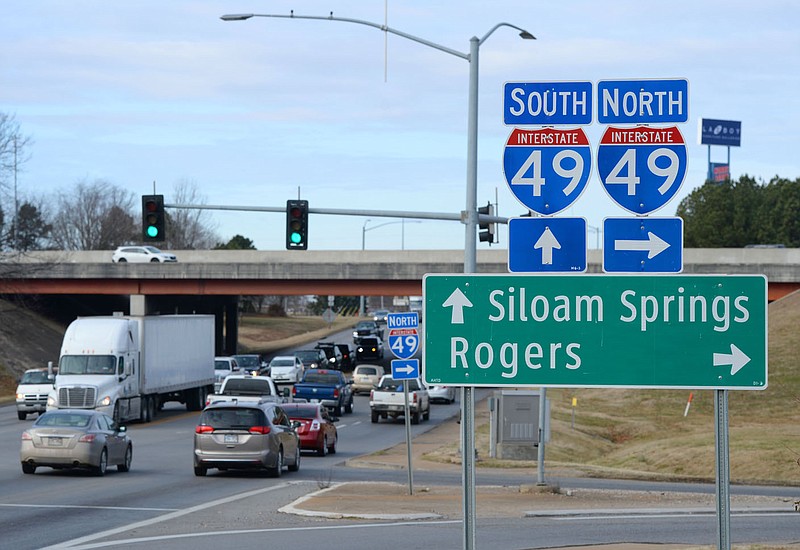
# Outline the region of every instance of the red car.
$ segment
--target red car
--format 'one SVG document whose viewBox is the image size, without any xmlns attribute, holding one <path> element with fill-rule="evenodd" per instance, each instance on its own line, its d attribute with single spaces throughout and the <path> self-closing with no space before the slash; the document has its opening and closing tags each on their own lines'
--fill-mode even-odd
<svg viewBox="0 0 800 550">
<path fill-rule="evenodd" d="M 296 430 L 300 440 L 301 450 L 315 450 L 319 456 L 324 456 L 328 453 L 335 454 L 339 437 L 334 422 L 338 420 L 330 415 L 326 407 L 318 403 L 285 403 L 280 406 L 292 421 L 297 421 L 301 424 Z"/>
</svg>

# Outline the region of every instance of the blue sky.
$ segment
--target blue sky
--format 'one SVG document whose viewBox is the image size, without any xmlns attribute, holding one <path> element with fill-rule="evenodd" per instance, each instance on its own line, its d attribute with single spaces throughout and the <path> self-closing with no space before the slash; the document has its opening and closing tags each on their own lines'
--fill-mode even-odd
<svg viewBox="0 0 800 550">
<path fill-rule="evenodd" d="M 34 142 L 18 183 L 20 191 L 47 194 L 66 189 L 83 179 L 103 178 L 140 194 L 152 192 L 153 184 L 168 197 L 177 180 L 192 180 L 210 205 L 280 206 L 300 193 L 315 208 L 417 211 L 459 213 L 465 205 L 468 63 L 458 57 L 364 26 L 338 22 L 275 19 L 223 22 L 218 18 L 225 13 L 265 13 L 347 17 L 382 23 L 388 12 L 388 26 L 467 54 L 471 36 L 482 36 L 501 20 L 529 30 L 538 40 L 521 40 L 512 29 L 498 29 L 480 48 L 478 203 L 499 200 L 499 215 L 514 216 L 525 211 L 510 192 L 502 171 L 503 150 L 511 128 L 502 124 L 504 82 L 677 78 L 689 79 L 689 122 L 679 125 L 688 146 L 688 171 L 681 190 L 657 215 L 673 215 L 680 200 L 705 180 L 708 148 L 698 144 L 697 123 L 699 117 L 742 121 L 742 147 L 730 149 L 732 177 L 748 174 L 760 179 L 800 177 L 797 130 L 800 126 L 800 5 L 795 1 L 686 1 L 657 2 L 576 0 L 567 2 L 374 0 L 168 1 L 41 0 L 7 3 L 0 26 L 0 110 L 11 113 Z M 464 227 L 455 221 L 400 222 L 394 219 L 311 215 L 310 249 L 361 249 L 363 235 L 368 249 L 458 249 L 464 246 Z M 276 213 L 213 212 L 219 233 L 226 239 L 238 233 L 252 239 L 260 250 L 284 248 L 284 216 Z M 599 227 L 604 217 L 628 215 L 607 196 L 594 168 L 585 193 L 560 215 L 585 217 L 590 226 Z M 585 128 L 594 152 L 604 127 L 596 123 Z M 712 161 L 725 161 L 726 149 L 713 146 Z M 507 246 L 507 232 L 502 228 L 500 247 Z"/>
</svg>

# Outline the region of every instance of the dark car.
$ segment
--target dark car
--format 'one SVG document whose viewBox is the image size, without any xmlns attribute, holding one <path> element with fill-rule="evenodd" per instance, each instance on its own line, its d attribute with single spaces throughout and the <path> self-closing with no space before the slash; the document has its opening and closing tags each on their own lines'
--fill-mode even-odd
<svg viewBox="0 0 800 550">
<path fill-rule="evenodd" d="M 239 354 L 237 355 L 233 355 L 239 365 L 240 371 L 244 371 L 245 374 L 262 374 L 262 369 L 265 367 L 259 355 L 255 354 Z"/>
<path fill-rule="evenodd" d="M 353 339 L 356 344 L 364 337 L 375 337 L 382 338 L 383 331 L 379 325 L 374 321 L 359 321 L 354 328 L 353 333 Z"/>
<path fill-rule="evenodd" d="M 384 357 L 384 350 L 382 340 L 376 337 L 364 337 L 359 340 L 356 351 L 356 359 L 357 363 L 368 361 L 381 361 Z"/>
<path fill-rule="evenodd" d="M 263 469 L 274 477 L 280 477 L 285 466 L 291 471 L 298 471 L 300 464 L 300 445 L 298 436 L 288 416 L 281 407 L 273 403 L 218 402 L 210 405 L 203 410 L 195 430 L 194 441 L 194 472 L 196 476 L 205 476 L 209 468 L 226 469 Z"/>
<path fill-rule="evenodd" d="M 305 349 L 301 350 L 298 350 L 293 353 L 303 364 L 306 369 L 325 368 L 329 368 L 329 361 L 324 351 L 320 349 Z"/>
<path fill-rule="evenodd" d="M 337 429 L 334 423 L 339 419 L 331 416 L 326 407 L 318 403 L 285 403 L 282 407 L 291 420 L 300 423 L 296 430 L 300 439 L 301 449 L 316 451 L 319 456 L 324 456 L 329 453 L 335 455 L 338 442 L 338 436 Z"/>
<path fill-rule="evenodd" d="M 342 362 L 343 358 L 341 351 L 333 342 L 325 342 L 319 341 L 315 347 L 323 351 L 327 358 L 329 363 L 327 367 L 331 369 L 343 370 Z"/>
<path fill-rule="evenodd" d="M 348 343 L 339 343 L 335 344 L 342 354 L 342 360 L 341 366 L 342 370 L 350 370 L 355 367 L 355 362 L 356 358 L 355 351 L 355 347 Z"/>
</svg>

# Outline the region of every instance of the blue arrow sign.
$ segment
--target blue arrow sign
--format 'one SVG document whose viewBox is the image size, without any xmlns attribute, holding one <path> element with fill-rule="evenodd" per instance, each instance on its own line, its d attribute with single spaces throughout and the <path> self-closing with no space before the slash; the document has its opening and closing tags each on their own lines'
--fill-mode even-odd
<svg viewBox="0 0 800 550">
<path fill-rule="evenodd" d="M 586 220 L 583 218 L 546 218 L 525 217 L 509 219 L 509 272 L 558 272 L 562 273 L 587 271 Z"/>
<path fill-rule="evenodd" d="M 683 137 L 676 126 L 658 128 L 639 126 L 630 128 L 608 127 L 602 137 L 597 151 L 597 166 L 600 179 L 608 195 L 623 208 L 635 214 L 648 214 L 662 207 L 674 197 L 684 180 L 687 168 L 687 152 Z"/>
<path fill-rule="evenodd" d="M 597 90 L 598 98 L 598 121 L 602 124 L 612 124 L 617 123 L 628 124 L 681 123 L 688 121 L 688 79 L 662 79 L 660 80 L 613 80 L 599 81 Z"/>
<path fill-rule="evenodd" d="M 419 360 L 415 359 L 409 359 L 405 360 L 391 360 L 391 377 L 396 380 L 401 380 L 418 378 L 420 373 L 419 368 Z"/>
<path fill-rule="evenodd" d="M 582 125 L 591 124 L 593 111 L 592 83 L 587 81 L 573 81 L 569 82 L 509 82 L 504 85 L 504 124 L 509 125 Z"/>
<path fill-rule="evenodd" d="M 529 209 L 546 216 L 555 214 L 566 208 L 576 201 L 585 189 L 591 172 L 591 152 L 588 139 L 581 128 L 562 130 L 551 128 L 528 130 L 515 128 L 508 138 L 503 157 L 503 166 L 505 177 L 511 191 L 519 201 Z"/>
<path fill-rule="evenodd" d="M 683 269 L 683 219 L 678 217 L 647 218 L 605 218 L 603 225 L 603 271 L 608 272 L 637 273 L 680 273 Z"/>
</svg>

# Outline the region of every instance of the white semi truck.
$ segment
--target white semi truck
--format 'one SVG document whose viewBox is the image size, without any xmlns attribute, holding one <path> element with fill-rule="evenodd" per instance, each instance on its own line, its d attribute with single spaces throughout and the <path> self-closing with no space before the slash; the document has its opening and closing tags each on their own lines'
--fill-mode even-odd
<svg viewBox="0 0 800 550">
<path fill-rule="evenodd" d="M 205 406 L 206 396 L 214 391 L 214 315 L 114 316 L 81 317 L 72 322 L 66 330 L 60 354 L 58 375 L 48 398 L 47 410 L 62 408 L 97 409 L 107 413 L 120 422 L 135 420 L 150 422 L 165 402 L 176 401 L 185 404 L 189 411 L 200 410 Z"/>
</svg>

